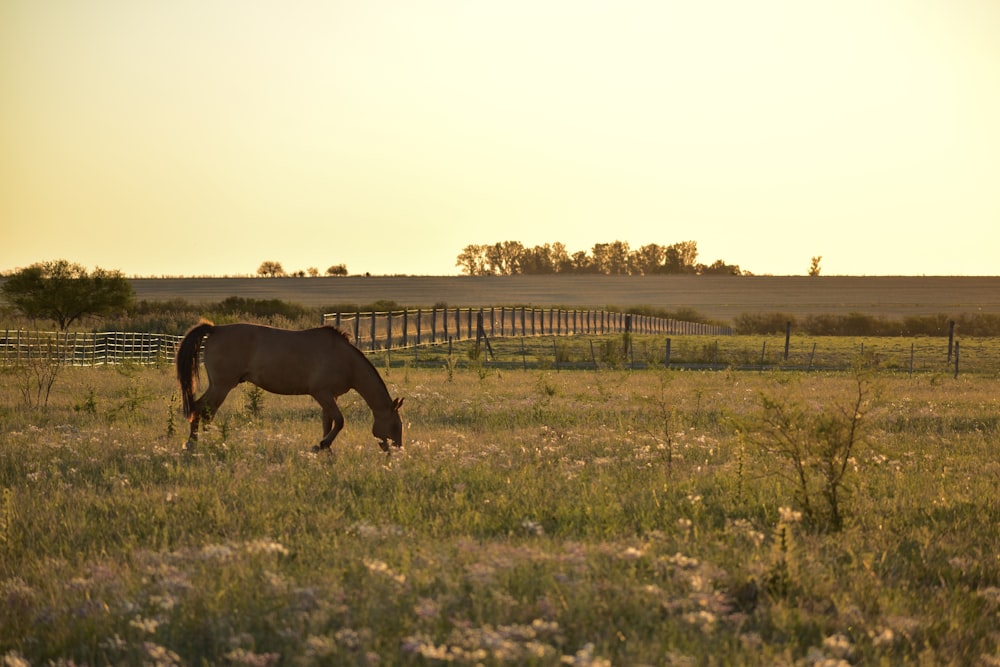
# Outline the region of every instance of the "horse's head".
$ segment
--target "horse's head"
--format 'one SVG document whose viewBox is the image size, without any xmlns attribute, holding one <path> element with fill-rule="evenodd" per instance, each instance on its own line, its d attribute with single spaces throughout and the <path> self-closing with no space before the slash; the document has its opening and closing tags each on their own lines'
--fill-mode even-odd
<svg viewBox="0 0 1000 667">
<path fill-rule="evenodd" d="M 383 451 L 389 451 L 389 439 L 397 448 L 402 446 L 402 423 L 399 411 L 404 399 L 398 398 L 392 401 L 391 408 L 374 412 L 374 422 L 372 430 L 373 435 L 377 438 Z"/>
</svg>

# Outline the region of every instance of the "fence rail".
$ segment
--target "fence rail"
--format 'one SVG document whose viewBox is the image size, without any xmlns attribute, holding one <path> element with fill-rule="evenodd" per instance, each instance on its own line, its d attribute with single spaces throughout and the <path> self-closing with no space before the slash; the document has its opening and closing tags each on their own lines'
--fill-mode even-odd
<svg viewBox="0 0 1000 667">
<path fill-rule="evenodd" d="M 602 310 L 567 310 L 551 308 L 501 307 L 459 308 L 455 307 L 389 311 L 383 312 L 343 311 L 323 314 L 323 323 L 334 325 L 352 334 L 356 345 L 361 349 L 370 352 L 473 339 L 538 336 L 628 333 L 641 334 L 729 336 L 733 334 L 731 327 Z"/>
</svg>

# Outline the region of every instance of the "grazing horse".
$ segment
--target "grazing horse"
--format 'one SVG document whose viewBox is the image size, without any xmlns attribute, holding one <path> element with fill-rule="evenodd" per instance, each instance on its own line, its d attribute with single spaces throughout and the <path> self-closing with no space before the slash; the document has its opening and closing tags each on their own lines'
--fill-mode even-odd
<svg viewBox="0 0 1000 667">
<path fill-rule="evenodd" d="M 389 452 L 388 440 L 398 447 L 402 446 L 402 424 L 399 412 L 403 398 L 392 399 L 384 382 L 371 362 L 340 330 L 329 326 L 297 331 L 245 323 L 217 326 L 205 319 L 187 332 L 179 346 L 176 359 L 176 369 L 183 399 L 183 410 L 191 425 L 190 436 L 184 448 L 191 449 L 196 445 L 200 420 L 210 421 L 233 388 L 241 382 L 250 382 L 267 391 L 278 394 L 312 396 L 322 408 L 323 438 L 313 451 L 327 450 L 344 425 L 344 417 L 336 402 L 336 398 L 353 388 L 361 395 L 372 411 L 374 419 L 372 431 L 383 451 Z M 210 385 L 197 401 L 194 395 L 203 338 L 204 344 L 203 358 Z"/>
</svg>

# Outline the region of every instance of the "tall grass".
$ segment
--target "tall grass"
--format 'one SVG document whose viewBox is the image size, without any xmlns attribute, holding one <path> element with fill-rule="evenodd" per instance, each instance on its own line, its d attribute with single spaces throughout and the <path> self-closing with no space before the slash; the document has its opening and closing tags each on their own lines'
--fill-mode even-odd
<svg viewBox="0 0 1000 667">
<path fill-rule="evenodd" d="M 829 531 L 805 521 L 785 463 L 754 444 L 763 436 L 767 402 L 818 410 L 849 404 L 858 386 L 849 374 L 514 370 L 477 366 L 425 369 L 396 365 L 383 371 L 392 394 L 406 396 L 404 448 L 387 459 L 370 435 L 371 414 L 353 393 L 341 400 L 348 423 L 329 455 L 309 452 L 321 434 L 319 412 L 308 398 L 233 392 L 195 454 L 184 454 L 171 368 L 66 369 L 45 408 L 22 409 L 14 387 L 0 385 L 0 655 L 10 661 L 87 663 L 230 664 L 766 664 L 846 660 L 852 664 L 993 664 L 998 658 L 995 624 L 1000 605 L 1000 526 L 997 379 L 886 376 L 846 468 L 842 530 Z"/>
</svg>

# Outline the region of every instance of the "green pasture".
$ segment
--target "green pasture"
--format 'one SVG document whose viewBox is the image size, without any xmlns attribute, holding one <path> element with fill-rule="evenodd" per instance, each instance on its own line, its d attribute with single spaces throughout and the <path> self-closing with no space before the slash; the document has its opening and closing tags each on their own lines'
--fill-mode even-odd
<svg viewBox="0 0 1000 667">
<path fill-rule="evenodd" d="M 591 345 L 566 352 L 565 364 L 499 365 L 467 348 L 410 359 L 408 350 L 375 360 L 394 396 L 404 396 L 405 446 L 386 458 L 371 435 L 371 412 L 353 392 L 341 399 L 348 424 L 328 455 L 309 451 L 322 435 L 318 410 L 310 399 L 235 389 L 194 453 L 180 451 L 187 434 L 171 367 L 62 368 L 45 405 L 26 407 L 18 369 L 4 368 L 0 390 L 0 662 L 7 664 L 464 665 L 865 664 L 998 664 L 1000 605 L 1000 384 L 995 369 L 953 376 L 946 361 L 917 373 L 871 371 L 887 364 L 854 341 L 845 342 L 843 371 L 724 370 L 627 370 L 611 354 L 596 368 L 583 368 Z M 502 352 L 517 362 L 520 342 L 511 338 Z M 689 350 L 703 356 L 714 342 L 704 339 Z M 636 341 L 660 353 L 665 340 Z"/>
<path fill-rule="evenodd" d="M 512 369 L 577 370 L 650 369 L 692 370 L 776 371 L 846 371 L 860 358 L 865 358 L 878 373 L 952 376 L 966 373 L 1000 377 L 1000 337 L 962 338 L 949 354 L 948 338 L 933 337 L 861 337 L 792 335 L 787 342 L 784 335 L 694 336 L 639 335 L 629 336 L 619 334 L 551 337 L 512 337 L 475 340 L 368 353 L 377 367 L 469 368 L 481 371 Z"/>
</svg>

